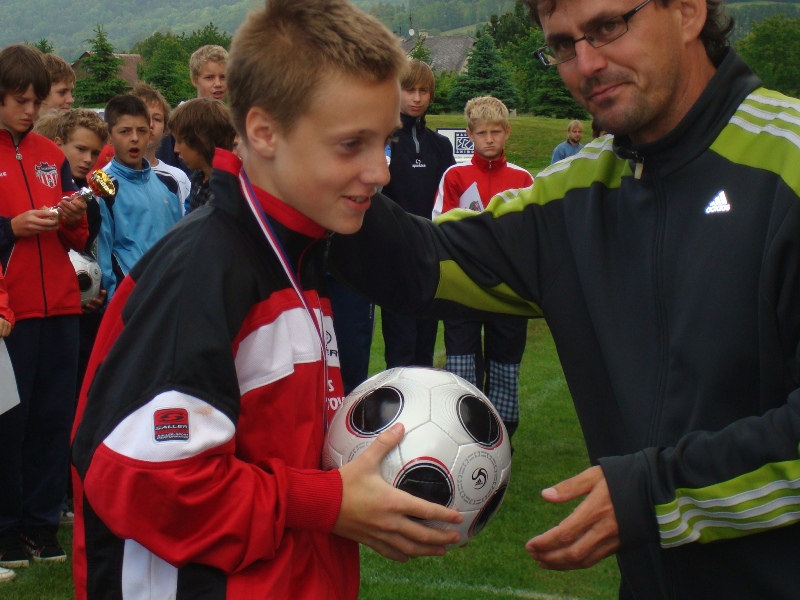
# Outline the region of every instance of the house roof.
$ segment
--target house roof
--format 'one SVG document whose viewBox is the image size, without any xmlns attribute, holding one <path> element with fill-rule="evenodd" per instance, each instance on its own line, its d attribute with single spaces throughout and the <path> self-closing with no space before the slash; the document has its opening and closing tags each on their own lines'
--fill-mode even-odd
<svg viewBox="0 0 800 600">
<path fill-rule="evenodd" d="M 143 58 L 138 54 L 121 54 L 115 53 L 114 56 L 122 60 L 123 64 L 120 65 L 119 72 L 119 77 L 127 82 L 130 89 L 138 82 L 137 69 L 137 65 L 144 62 Z M 82 74 L 81 61 L 93 53 L 87 51 L 77 58 L 75 62 L 71 65 L 79 78 Z"/>
<path fill-rule="evenodd" d="M 473 37 L 464 35 L 465 36 L 429 36 L 425 38 L 425 46 L 431 51 L 431 67 L 435 72 L 450 71 L 459 73 L 463 71 L 467 63 L 468 55 L 476 41 Z M 401 45 L 407 55 L 412 51 L 418 38 L 402 38 Z"/>
</svg>

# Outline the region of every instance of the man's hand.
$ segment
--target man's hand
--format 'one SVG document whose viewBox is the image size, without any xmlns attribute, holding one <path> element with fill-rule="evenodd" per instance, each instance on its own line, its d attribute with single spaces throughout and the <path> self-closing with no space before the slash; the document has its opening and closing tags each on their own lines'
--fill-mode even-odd
<svg viewBox="0 0 800 600">
<path fill-rule="evenodd" d="M 89 314 L 97 311 L 105 304 L 107 296 L 107 291 L 102 288 L 99 292 L 98 296 L 92 299 L 86 303 L 82 305 L 82 314 Z"/>
<path fill-rule="evenodd" d="M 562 503 L 586 495 L 586 497 L 567 518 L 557 526 L 527 542 L 526 549 L 543 569 L 570 570 L 590 567 L 616 551 L 620 545 L 618 524 L 610 496 L 607 483 L 600 466 L 594 466 L 575 476 L 543 491 L 541 496 L 550 503 Z"/>
<path fill-rule="evenodd" d="M 47 209 L 36 209 L 27 211 L 18 215 L 11 220 L 12 231 L 17 238 L 27 237 L 58 229 L 58 221 L 57 214 Z"/>
<path fill-rule="evenodd" d="M 11 323 L 0 316 L 0 338 L 5 338 L 11 333 L 12 327 Z"/>
<path fill-rule="evenodd" d="M 426 526 L 414 519 L 459 523 L 464 519 L 458 512 L 420 499 L 397 489 L 385 482 L 380 475 L 380 462 L 402 439 L 404 431 L 402 425 L 397 424 L 383 433 L 356 459 L 340 468 L 343 487 L 342 505 L 339 516 L 332 531 L 336 534 L 369 546 L 383 556 L 403 563 L 410 557 L 443 555 L 446 551 L 445 545 L 459 542 L 460 536 L 456 531 L 442 531 Z"/>
<path fill-rule="evenodd" d="M 82 197 L 76 192 L 70 196 L 61 200 L 58 205 L 61 212 L 63 222 L 67 225 L 71 226 L 78 222 L 85 215 L 87 206 Z"/>
</svg>

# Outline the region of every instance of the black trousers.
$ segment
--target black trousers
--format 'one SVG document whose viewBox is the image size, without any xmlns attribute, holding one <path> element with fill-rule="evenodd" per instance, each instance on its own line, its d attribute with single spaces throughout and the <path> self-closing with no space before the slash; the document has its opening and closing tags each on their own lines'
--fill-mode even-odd
<svg viewBox="0 0 800 600">
<path fill-rule="evenodd" d="M 387 368 L 406 366 L 433 366 L 433 357 L 438 327 L 438 320 L 419 319 L 398 314 L 382 309 L 381 313 L 382 323 L 382 330 L 385 346 L 385 357 Z"/>
<path fill-rule="evenodd" d="M 58 526 L 61 505 L 67 489 L 70 431 L 73 422 L 78 354 L 78 315 L 25 319 L 17 322 L 6 343 L 17 383 L 21 403 L 0 416 L 0 453 L 3 463 L 0 469 L 0 532 L 15 526 L 23 527 Z"/>
</svg>

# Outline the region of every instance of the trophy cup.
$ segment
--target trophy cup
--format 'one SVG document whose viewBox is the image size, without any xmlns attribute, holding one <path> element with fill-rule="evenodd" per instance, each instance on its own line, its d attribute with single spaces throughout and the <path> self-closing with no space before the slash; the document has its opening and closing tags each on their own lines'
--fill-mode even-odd
<svg viewBox="0 0 800 600">
<path fill-rule="evenodd" d="M 81 197 L 87 204 L 95 199 L 95 196 L 102 197 L 106 197 L 116 194 L 116 188 L 114 182 L 110 176 L 101 169 L 97 169 L 88 176 L 87 181 L 87 185 L 79 189 L 78 192 Z M 55 214 L 57 219 L 61 219 L 61 209 L 57 206 L 47 209 Z M 61 199 L 67 199 L 72 196 L 65 196 Z"/>
</svg>

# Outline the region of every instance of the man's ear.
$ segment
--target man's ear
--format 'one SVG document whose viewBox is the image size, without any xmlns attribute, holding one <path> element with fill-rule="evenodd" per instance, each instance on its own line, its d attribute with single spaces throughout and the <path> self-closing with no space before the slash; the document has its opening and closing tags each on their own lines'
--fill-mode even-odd
<svg viewBox="0 0 800 600">
<path fill-rule="evenodd" d="M 282 135 L 282 129 L 269 112 L 259 107 L 252 107 L 247 114 L 245 122 L 245 127 L 247 138 L 247 144 L 251 151 L 255 152 L 265 158 L 272 158 Z"/>
<path fill-rule="evenodd" d="M 64 144 L 64 142 L 60 137 L 56 136 L 53 141 L 60 149 Z"/>
<path fill-rule="evenodd" d="M 680 7 L 682 20 L 681 23 L 683 31 L 683 37 L 685 43 L 698 39 L 706 21 L 707 13 L 707 7 L 706 0 L 680 0 Z"/>
</svg>

